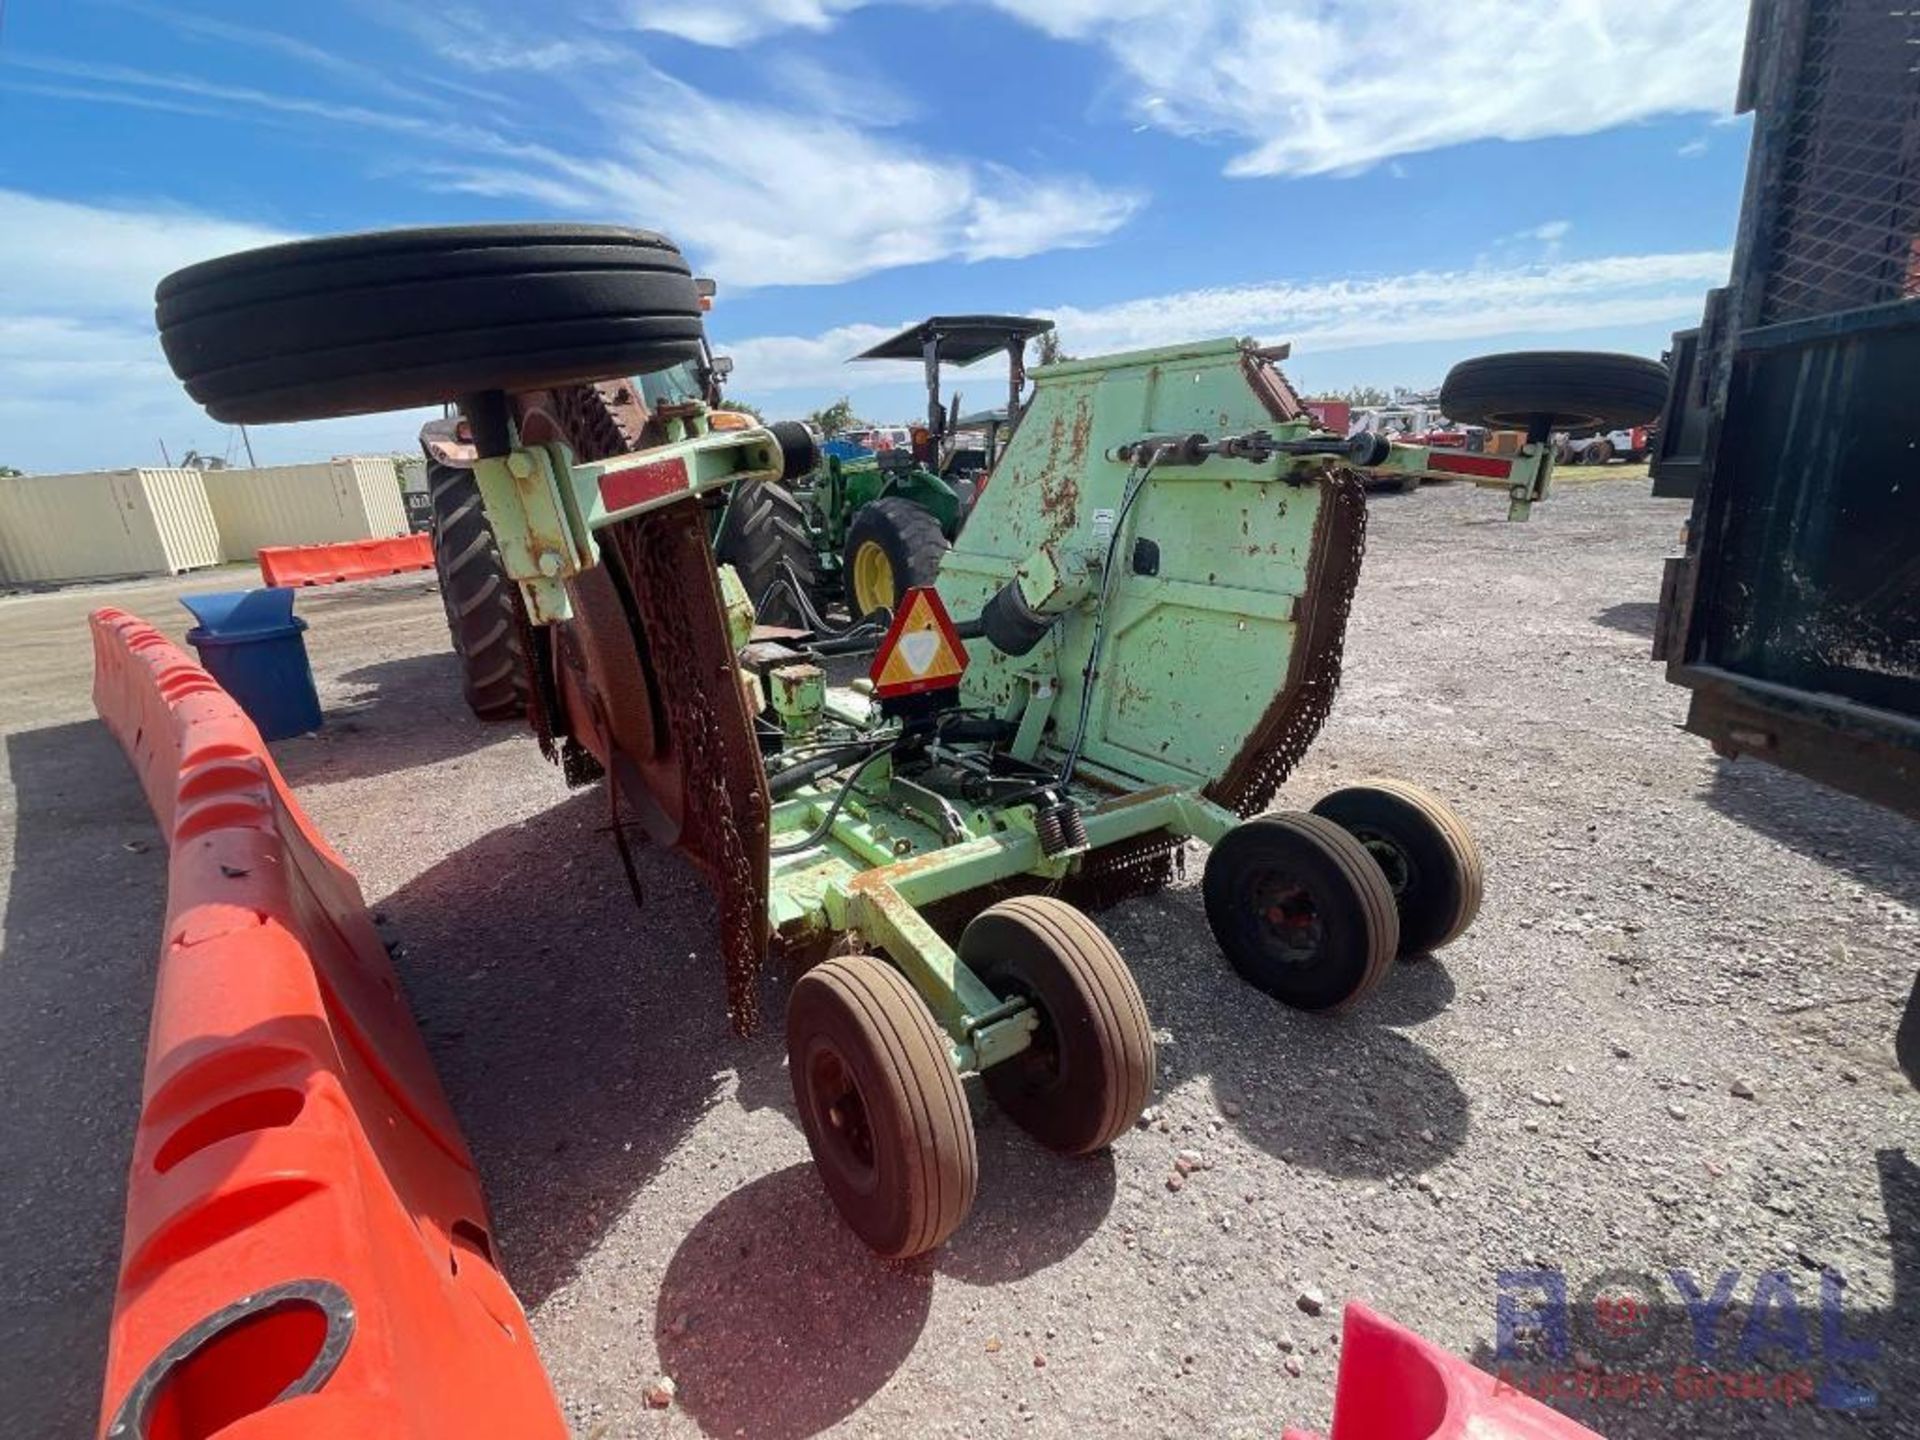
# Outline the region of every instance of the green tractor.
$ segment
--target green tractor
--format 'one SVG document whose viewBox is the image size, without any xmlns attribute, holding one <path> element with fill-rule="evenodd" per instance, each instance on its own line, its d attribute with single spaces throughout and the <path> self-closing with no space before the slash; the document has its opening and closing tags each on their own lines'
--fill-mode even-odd
<svg viewBox="0 0 1920 1440">
<path fill-rule="evenodd" d="M 1053 322 L 1024 315 L 934 316 L 851 358 L 857 361 L 917 361 L 924 366 L 927 401 L 925 428 L 914 426 L 914 446 L 850 459 L 829 452 L 799 492 L 808 507 L 815 540 L 815 569 L 822 599 L 842 598 L 855 621 L 895 610 L 908 590 L 931 584 L 995 461 L 1004 432 L 1018 419 L 1026 378 L 1024 351 L 1029 340 L 1052 331 Z M 1001 351 L 1009 361 L 1007 409 L 961 418 L 956 394 L 950 406 L 941 399 L 941 365 L 968 366 Z"/>
<path fill-rule="evenodd" d="M 786 1040 L 795 1111 L 827 1191 L 852 1229 L 879 1254 L 906 1258 L 940 1245 L 974 1203 L 979 1161 L 963 1082 L 971 1078 L 1037 1143 L 1073 1156 L 1098 1152 L 1135 1123 L 1156 1082 L 1147 1000 L 1116 947 L 1083 908 L 1165 886 L 1188 840 L 1207 843 L 1201 908 L 1227 963 L 1249 985 L 1291 1006 L 1328 1014 L 1361 1002 L 1403 958 L 1444 947 L 1474 920 L 1485 882 L 1472 837 L 1440 799 L 1396 780 L 1350 784 L 1307 807 L 1266 812 L 1330 712 L 1364 546 L 1367 504 L 1354 465 L 1379 463 L 1373 436 L 1351 441 L 1319 432 L 1263 349 L 1229 338 L 1049 365 L 932 586 L 908 590 L 883 636 L 761 625 L 736 565 L 715 562 L 715 520 L 806 461 L 766 427 L 732 428 L 698 395 L 642 406 L 597 376 L 658 376 L 702 356 L 701 312 L 686 264 L 662 236 L 605 227 L 544 224 L 409 231 L 294 243 L 207 262 L 167 278 L 158 292 L 162 347 L 191 395 L 221 421 L 268 424 L 456 400 L 520 641 L 531 724 L 575 784 L 604 778 L 623 859 L 633 829 L 689 858 L 714 894 L 715 942 L 736 1027 L 755 1026 L 769 960 L 787 964 Z M 1506 356 L 1463 401 L 1526 421 L 1535 467 L 1513 485 L 1516 506 L 1545 491 L 1547 431 L 1582 386 L 1624 421 L 1607 356 L 1556 370 Z"/>
</svg>

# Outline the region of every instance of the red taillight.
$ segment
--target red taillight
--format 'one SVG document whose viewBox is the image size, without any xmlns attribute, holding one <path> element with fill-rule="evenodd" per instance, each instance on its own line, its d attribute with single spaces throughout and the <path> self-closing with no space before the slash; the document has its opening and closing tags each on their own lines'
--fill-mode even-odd
<svg viewBox="0 0 1920 1440">
<path fill-rule="evenodd" d="M 689 487 L 689 475 L 685 461 L 677 456 L 602 474 L 598 483 L 603 502 L 610 511 L 618 511 L 650 503 Z"/>
<path fill-rule="evenodd" d="M 1426 468 L 1432 471 L 1447 472 L 1480 477 L 1506 479 L 1511 477 L 1512 466 L 1509 460 L 1479 455 L 1434 453 L 1429 455 Z"/>
</svg>

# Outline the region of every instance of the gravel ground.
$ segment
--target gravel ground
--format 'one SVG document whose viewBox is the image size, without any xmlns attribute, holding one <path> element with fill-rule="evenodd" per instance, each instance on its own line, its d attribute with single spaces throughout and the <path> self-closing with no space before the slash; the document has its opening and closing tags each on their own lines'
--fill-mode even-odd
<svg viewBox="0 0 1920 1440">
<path fill-rule="evenodd" d="M 842 1230 L 809 1169 L 774 1035 L 739 1043 L 726 1030 L 705 893 L 672 856 L 643 858 L 647 908 L 635 911 L 606 836 L 599 793 L 568 794 L 527 739 L 465 718 L 431 585 L 412 577 L 301 597 L 330 722 L 321 735 L 275 747 L 312 814 L 351 859 L 399 951 L 403 978 L 489 1184 L 501 1250 L 578 1435 L 1273 1434 L 1286 1422 L 1328 1422 L 1344 1301 L 1366 1302 L 1493 1370 L 1502 1271 L 1562 1272 L 1572 1297 L 1610 1270 L 1651 1276 L 1650 1308 L 1607 1327 L 1576 1302 L 1576 1356 L 1664 1393 L 1565 1397 L 1558 1404 L 1605 1435 L 1920 1436 L 1920 1103 L 1891 1062 L 1891 1040 L 1920 939 L 1920 832 L 1911 823 L 1749 762 L 1731 766 L 1677 729 L 1686 700 L 1646 658 L 1660 568 L 1686 511 L 1627 482 L 1565 486 L 1530 525 L 1506 525 L 1498 498 L 1457 486 L 1378 498 L 1334 717 L 1284 797 L 1293 806 L 1368 773 L 1404 775 L 1453 799 L 1485 848 L 1490 885 L 1479 924 L 1439 959 L 1405 965 L 1358 1011 L 1334 1022 L 1288 1013 L 1238 984 L 1213 948 L 1198 899 L 1199 851 L 1181 885 L 1103 916 L 1140 978 L 1163 1045 L 1154 1117 L 1098 1159 L 1068 1163 L 1038 1150 L 976 1097 L 983 1181 L 973 1219 L 939 1254 L 905 1267 L 877 1264 Z M 20 1435 L 78 1434 L 94 1411 L 166 868 L 136 785 L 89 710 L 83 613 L 109 600 L 182 632 L 174 595 L 218 583 L 203 577 L 0 601 L 6 956 L 0 966 L 0 1408 Z M 1768 1398 L 1676 1395 L 1672 1377 L 1696 1352 L 1673 1268 L 1708 1292 L 1737 1271 L 1707 1364 L 1772 1389 Z M 1878 1405 L 1847 1413 L 1798 1398 L 1822 1381 L 1870 1386 Z M 1574 1366 L 1544 1355 L 1550 1322 L 1511 1370 L 1536 1385 Z M 649 1409 L 646 1388 L 664 1374 L 678 1387 L 670 1408 Z M 1845 1346 L 1872 1342 L 1878 1356 L 1839 1365 Z"/>
</svg>

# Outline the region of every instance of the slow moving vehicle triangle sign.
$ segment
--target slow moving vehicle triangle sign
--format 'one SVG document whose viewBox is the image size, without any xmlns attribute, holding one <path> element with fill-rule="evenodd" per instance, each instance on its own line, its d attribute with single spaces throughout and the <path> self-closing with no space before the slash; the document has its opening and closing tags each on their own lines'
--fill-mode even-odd
<svg viewBox="0 0 1920 1440">
<path fill-rule="evenodd" d="M 968 656 L 938 592 L 928 587 L 908 590 L 868 671 L 877 697 L 885 699 L 957 686 L 967 665 Z"/>
</svg>

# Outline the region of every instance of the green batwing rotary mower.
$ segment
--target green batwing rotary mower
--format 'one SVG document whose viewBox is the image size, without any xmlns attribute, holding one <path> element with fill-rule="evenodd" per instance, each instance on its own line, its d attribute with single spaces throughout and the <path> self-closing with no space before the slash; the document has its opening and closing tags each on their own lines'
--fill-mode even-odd
<svg viewBox="0 0 1920 1440">
<path fill-rule="evenodd" d="M 157 296 L 164 349 L 192 396 L 227 422 L 287 421 L 458 399 L 475 452 L 473 471 L 513 599 L 534 729 L 576 782 L 604 775 L 617 807 L 694 861 L 714 890 L 731 1016 L 742 1031 L 756 1024 L 760 969 L 776 951 L 798 968 L 785 1019 L 795 1105 L 825 1185 L 850 1226 L 881 1255 L 906 1257 L 935 1247 L 963 1220 L 975 1194 L 977 1155 L 961 1081 L 976 1073 L 993 1099 L 1043 1144 L 1074 1154 L 1100 1150 L 1133 1123 L 1154 1088 L 1155 1051 L 1146 1003 L 1122 956 L 1080 907 L 1164 884 L 1185 841 L 1207 841 L 1204 908 L 1227 962 L 1251 984 L 1293 1007 L 1332 1012 L 1361 1000 L 1402 956 L 1442 947 L 1473 921 L 1484 882 L 1473 840 L 1440 800 L 1397 781 L 1348 786 L 1303 812 L 1262 813 L 1327 716 L 1362 552 L 1366 509 L 1348 441 L 1316 432 L 1266 351 L 1226 339 L 1047 366 L 933 587 L 911 591 L 886 628 L 858 621 L 842 632 L 759 625 L 733 566 L 714 563 L 709 503 L 776 483 L 793 467 L 772 431 L 722 428 L 697 396 L 606 414 L 618 397 L 602 377 L 657 374 L 699 358 L 701 313 L 684 261 L 661 236 L 592 226 L 504 226 L 397 232 L 299 243 L 214 260 L 168 277 Z"/>
</svg>

